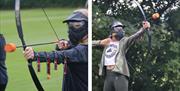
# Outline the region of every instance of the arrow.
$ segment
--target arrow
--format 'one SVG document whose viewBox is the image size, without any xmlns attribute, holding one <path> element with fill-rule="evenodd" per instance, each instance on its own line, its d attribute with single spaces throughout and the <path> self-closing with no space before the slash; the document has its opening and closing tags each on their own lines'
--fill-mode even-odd
<svg viewBox="0 0 180 91">
<path fill-rule="evenodd" d="M 49 42 L 47 43 L 40 43 L 34 44 L 26 45 L 27 47 L 30 46 L 34 46 L 45 45 L 54 44 L 58 42 Z M 15 48 L 20 48 L 24 46 L 18 46 Z"/>
</svg>

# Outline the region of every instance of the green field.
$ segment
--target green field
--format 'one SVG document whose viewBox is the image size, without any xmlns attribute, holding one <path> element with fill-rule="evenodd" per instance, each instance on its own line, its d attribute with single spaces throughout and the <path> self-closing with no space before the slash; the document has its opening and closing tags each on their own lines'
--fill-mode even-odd
<svg viewBox="0 0 180 91">
<path fill-rule="evenodd" d="M 57 40 L 57 39 L 50 26 L 42 10 L 43 9 L 27 9 L 21 11 L 21 18 L 23 27 L 24 35 L 25 41 L 26 39 L 27 44 L 50 42 Z M 7 89 L 6 91 L 36 91 L 36 88 L 30 76 L 29 71 L 27 67 L 27 63 L 25 59 L 22 54 L 22 48 L 18 48 L 15 52 L 11 53 L 7 53 L 7 57 L 6 64 L 7 64 L 9 80 L 8 84 Z M 17 45 L 21 45 L 20 39 L 18 38 L 17 31 L 15 23 L 15 15 L 13 10 L 8 10 L 2 11 L 1 9 L 0 14 L 0 33 L 1 33 L 5 36 L 7 44 L 8 43 L 14 43 Z M 54 66 L 52 63 L 51 68 L 51 79 L 47 80 L 46 68 L 46 64 L 42 63 L 41 73 L 37 73 L 40 81 L 45 89 L 45 91 L 61 91 L 62 79 L 63 78 L 62 71 L 62 66 L 64 65 L 60 65 L 59 64 L 57 72 L 53 70 Z M 67 29 L 66 25 L 61 22 L 75 9 L 57 8 L 46 8 L 45 10 L 47 13 L 51 21 L 53 26 L 58 34 L 59 38 L 67 38 Z M 54 50 L 55 45 L 43 45 L 45 46 L 41 46 L 33 47 L 35 51 L 49 51 Z M 35 71 L 36 69 L 36 63 L 32 63 L 34 64 Z"/>
</svg>

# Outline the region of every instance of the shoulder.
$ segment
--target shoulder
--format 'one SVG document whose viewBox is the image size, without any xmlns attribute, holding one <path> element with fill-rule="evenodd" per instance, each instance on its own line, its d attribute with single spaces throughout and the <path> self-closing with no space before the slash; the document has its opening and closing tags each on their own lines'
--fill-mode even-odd
<svg viewBox="0 0 180 91">
<path fill-rule="evenodd" d="M 126 36 L 122 38 L 119 42 L 124 42 L 128 40 L 130 38 Z"/>
<path fill-rule="evenodd" d="M 88 45 L 82 44 L 78 44 L 78 45 L 74 47 L 74 49 L 83 50 L 84 50 L 88 49 Z"/>
</svg>

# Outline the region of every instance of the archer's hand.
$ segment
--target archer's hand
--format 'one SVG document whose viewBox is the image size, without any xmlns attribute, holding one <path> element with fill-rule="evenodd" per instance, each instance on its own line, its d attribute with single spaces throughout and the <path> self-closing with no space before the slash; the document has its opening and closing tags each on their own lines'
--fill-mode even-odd
<svg viewBox="0 0 180 91">
<path fill-rule="evenodd" d="M 69 48 L 70 45 L 69 44 L 67 40 L 60 40 L 57 45 L 58 45 L 58 48 L 61 49 L 65 49 Z"/>
<path fill-rule="evenodd" d="M 32 47 L 27 47 L 23 53 L 25 58 L 28 59 L 34 59 L 34 51 Z"/>
<path fill-rule="evenodd" d="M 150 27 L 150 23 L 147 21 L 143 21 L 143 29 L 149 29 Z"/>
</svg>

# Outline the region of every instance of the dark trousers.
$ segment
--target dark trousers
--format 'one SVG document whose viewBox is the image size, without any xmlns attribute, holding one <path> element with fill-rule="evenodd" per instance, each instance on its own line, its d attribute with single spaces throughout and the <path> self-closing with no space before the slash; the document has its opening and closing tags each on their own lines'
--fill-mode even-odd
<svg viewBox="0 0 180 91">
<path fill-rule="evenodd" d="M 107 70 L 106 74 L 106 78 L 105 79 L 103 91 L 128 91 L 128 78 L 126 76 L 122 75 L 119 73 L 114 72 L 110 71 Z"/>
</svg>

